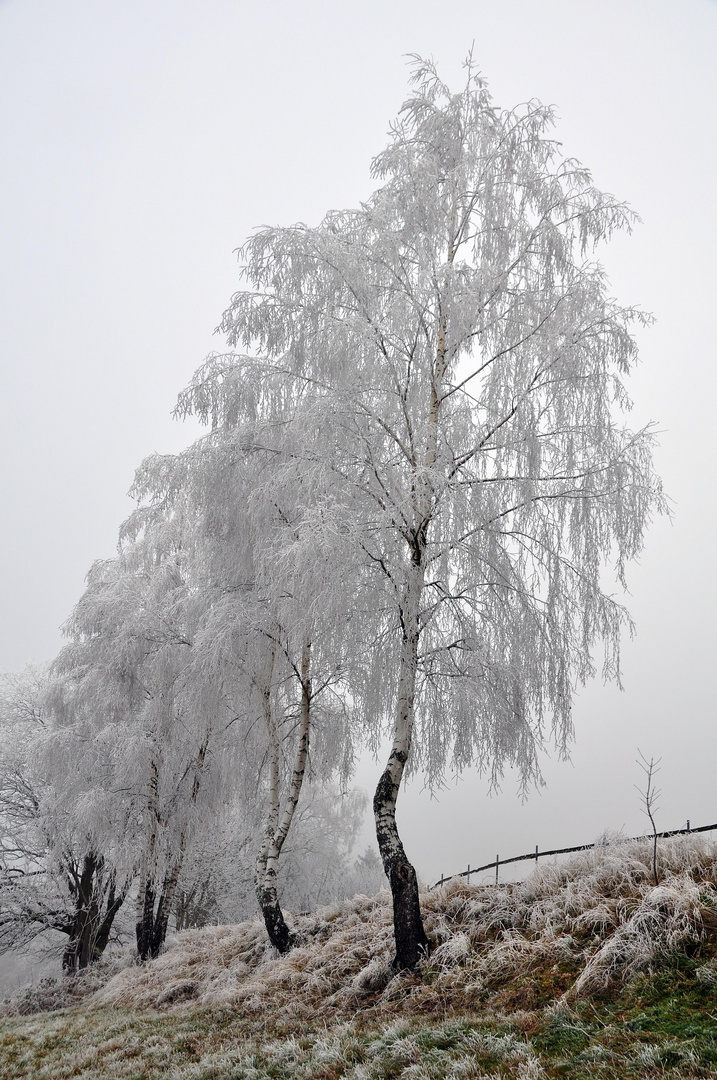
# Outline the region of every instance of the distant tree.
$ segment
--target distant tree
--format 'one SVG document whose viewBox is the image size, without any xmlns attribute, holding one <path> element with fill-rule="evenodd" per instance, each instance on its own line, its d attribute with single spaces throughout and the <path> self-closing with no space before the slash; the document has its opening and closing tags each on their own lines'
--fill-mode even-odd
<svg viewBox="0 0 717 1080">
<path fill-rule="evenodd" d="M 364 563 L 363 591 L 353 606 L 371 619 L 360 653 L 365 672 L 352 691 L 367 720 L 390 725 L 392 748 L 373 797 L 377 840 L 393 895 L 397 968 L 413 967 L 427 948 L 415 874 L 396 828 L 396 800 L 406 768 L 424 768 L 435 783 L 449 762 L 459 769 L 474 761 L 498 775 L 507 762 L 517 765 L 526 783 L 538 775 L 537 753 L 548 727 L 562 752 L 570 740 L 573 687 L 594 675 L 593 648 L 604 643 L 603 675 L 619 680 L 619 636 L 630 617 L 603 585 L 604 563 L 612 558 L 621 584 L 627 562 L 639 553 L 650 514 L 666 507 L 651 462 L 651 432 L 628 430 L 618 415 L 630 406 L 623 381 L 637 358 L 631 328 L 646 318 L 609 298 L 604 271 L 591 257 L 596 245 L 635 220 L 625 205 L 595 189 L 586 168 L 563 156 L 549 134 L 552 112 L 534 101 L 511 112 L 497 110 L 470 60 L 463 92 L 451 94 L 430 63 L 416 59 L 412 93 L 392 128 L 388 148 L 373 161 L 373 174 L 383 184 L 360 209 L 330 213 L 318 227 L 262 228 L 242 248 L 244 283 L 222 319 L 229 346 L 247 353 L 210 356 L 181 405 L 227 432 L 242 422 L 289 422 L 308 439 L 300 455 L 305 476 L 333 475 L 332 495 L 313 523 L 316 546 L 329 534 L 341 537 Z"/>
<path fill-rule="evenodd" d="M 129 891 L 132 878 L 113 865 L 109 852 L 102 849 L 101 831 L 74 812 L 87 798 L 99 778 L 80 766 L 76 756 L 70 774 L 63 769 L 63 758 L 57 756 L 51 715 L 45 705 L 50 678 L 45 670 L 29 668 L 18 674 L 4 677 L 0 697 L 0 949 L 25 949 L 33 939 L 52 930 L 67 936 L 62 959 L 63 970 L 69 975 L 97 960 L 108 945 L 116 917 Z M 64 793 L 71 785 L 75 805 L 65 806 Z"/>
<path fill-rule="evenodd" d="M 291 911 L 313 911 L 322 905 L 354 897 L 358 893 L 372 896 L 381 890 L 385 879 L 376 848 L 368 847 L 358 855 L 353 854 L 363 821 L 368 797 L 356 790 L 341 794 L 330 784 L 323 787 L 310 792 L 295 828 L 290 848 L 286 852 L 282 890 Z"/>
<path fill-rule="evenodd" d="M 380 890 L 384 877 L 378 854 L 370 847 L 354 858 L 355 845 L 364 820 L 367 799 L 363 793 L 355 791 L 341 793 L 335 784 L 316 779 L 305 786 L 277 867 L 277 889 L 283 908 L 291 912 L 312 911 L 325 904 L 361 893 L 372 895 Z M 251 803 L 241 796 L 214 815 L 204 815 L 190 842 L 175 900 L 175 922 L 177 930 L 213 923 L 234 923 L 256 917 L 258 902 L 255 886 L 256 854 L 261 845 L 265 828 L 264 805 Z"/>
<path fill-rule="evenodd" d="M 108 773 L 104 781 L 111 782 L 118 836 L 133 852 L 138 879 L 136 930 L 138 953 L 142 960 L 157 955 L 164 942 L 186 847 L 200 801 L 207 792 L 208 756 L 223 722 L 211 685 L 198 681 L 194 643 L 205 604 L 191 581 L 183 544 L 182 520 L 170 517 L 155 521 L 138 536 L 125 538 L 118 558 L 96 563 L 88 576 L 88 585 L 66 627 L 71 640 L 54 663 L 65 691 L 52 702 L 59 722 L 69 731 L 81 726 L 91 731 L 90 743 L 99 741 L 107 749 Z"/>
</svg>

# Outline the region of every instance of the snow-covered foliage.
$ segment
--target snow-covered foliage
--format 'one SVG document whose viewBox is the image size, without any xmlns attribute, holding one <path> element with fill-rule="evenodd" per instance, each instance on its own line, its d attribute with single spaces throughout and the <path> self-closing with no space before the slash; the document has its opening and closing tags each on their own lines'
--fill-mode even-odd
<svg viewBox="0 0 717 1080">
<path fill-rule="evenodd" d="M 194 713 L 205 710 L 208 697 L 216 714 L 224 717 L 234 776 L 222 786 L 244 787 L 263 812 L 263 826 L 255 863 L 255 888 L 272 939 L 281 949 L 289 946 L 289 936 L 282 919 L 278 896 L 279 859 L 298 808 L 305 776 L 318 773 L 324 783 L 336 772 L 345 783 L 351 767 L 354 734 L 348 725 L 349 709 L 342 687 L 345 678 L 348 581 L 340 560 L 321 550 L 311 526 L 320 494 L 295 465 L 296 447 L 288 416 L 277 414 L 276 426 L 242 425 L 238 431 L 216 432 L 176 458 L 149 458 L 139 470 L 134 491 L 143 503 L 123 529 L 125 540 L 136 544 L 170 521 L 182 522 L 182 551 L 189 581 L 203 608 L 192 642 L 191 682 L 195 696 Z"/>
<path fill-rule="evenodd" d="M 546 713 L 562 743 L 570 732 L 569 707 L 574 679 L 593 674 L 590 644 L 605 639 L 605 674 L 617 674 L 618 629 L 627 616 L 601 589 L 598 574 L 603 556 L 616 557 L 619 575 L 640 548 L 649 514 L 664 505 L 650 463 L 650 434 L 625 430 L 613 411 L 630 406 L 622 380 L 637 358 L 629 328 L 643 316 L 608 299 L 603 270 L 592 258 L 596 246 L 618 229 L 629 229 L 634 217 L 624 205 L 593 188 L 588 170 L 561 155 L 551 135 L 552 112 L 535 102 L 510 113 L 495 108 L 482 78 L 469 66 L 465 91 L 453 95 L 428 62 L 416 61 L 413 92 L 393 127 L 390 145 L 373 163 L 373 175 L 384 183 L 361 209 L 330 213 L 320 225 L 258 230 L 242 248 L 244 288 L 235 294 L 222 322 L 230 344 L 250 352 L 211 356 L 179 405 L 228 430 L 244 417 L 271 417 L 290 400 L 297 423 L 322 432 L 323 452 L 306 451 L 315 476 L 328 459 L 341 482 L 338 511 L 358 537 L 383 599 L 387 623 L 379 670 L 366 679 L 367 708 L 391 718 L 398 686 L 384 674 L 400 667 L 399 615 L 409 600 L 404 588 L 416 542 L 420 545 L 422 574 L 416 598 L 422 657 L 416 720 L 422 733 L 412 756 L 436 780 L 447 760 L 461 766 L 475 758 L 496 769 L 506 757 L 533 771 L 533 735 Z M 331 526 L 316 529 L 317 543 Z"/>
<path fill-rule="evenodd" d="M 123 868 L 116 845 L 108 843 L 102 820 L 87 820 L 84 811 L 101 781 L 95 770 L 96 760 L 80 753 L 69 763 L 57 754 L 51 711 L 47 709 L 48 688 L 53 684 L 47 670 L 32 667 L 17 675 L 3 677 L 0 687 L 0 950 L 24 950 L 41 934 L 63 940 L 63 968 L 68 972 L 84 967 L 101 956 L 116 928 L 116 920 L 130 887 L 130 875 Z"/>
</svg>

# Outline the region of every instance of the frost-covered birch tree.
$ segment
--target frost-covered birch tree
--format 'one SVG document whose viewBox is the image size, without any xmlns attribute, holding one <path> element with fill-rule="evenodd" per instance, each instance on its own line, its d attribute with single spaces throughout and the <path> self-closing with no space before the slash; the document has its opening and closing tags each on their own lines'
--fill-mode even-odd
<svg viewBox="0 0 717 1080">
<path fill-rule="evenodd" d="M 470 60 L 463 90 L 452 94 L 429 62 L 415 60 L 412 92 L 392 127 L 388 146 L 372 163 L 378 189 L 359 209 L 329 213 L 318 227 L 261 228 L 242 247 L 243 283 L 222 319 L 232 354 L 211 357 L 195 379 L 193 407 L 220 427 L 275 413 L 279 401 L 294 425 L 312 434 L 303 459 L 334 474 L 334 503 L 317 522 L 317 537 L 330 527 L 350 538 L 365 568 L 364 587 L 375 598 L 363 608 L 383 623 L 354 694 L 369 720 L 388 723 L 392 745 L 373 799 L 377 839 L 393 894 L 397 968 L 413 967 L 427 946 L 414 872 L 396 827 L 396 801 L 406 769 L 423 767 L 435 781 L 449 762 L 459 769 L 474 761 L 498 775 L 506 762 L 517 766 L 526 782 L 538 774 L 536 754 L 548 730 L 563 751 L 571 738 L 571 700 L 575 686 L 594 676 L 594 647 L 604 646 L 603 675 L 619 680 L 619 634 L 630 618 L 604 583 L 607 560 L 623 585 L 626 565 L 640 550 L 649 516 L 665 506 L 652 466 L 650 430 L 630 431 L 623 417 L 630 404 L 623 382 L 637 359 L 632 330 L 646 319 L 612 299 L 594 248 L 635 221 L 628 207 L 596 189 L 586 168 L 564 156 L 551 136 L 552 112 L 535 101 L 508 112 L 497 108 Z"/>
<path fill-rule="evenodd" d="M 178 458 L 149 458 L 138 473 L 135 492 L 145 503 L 137 521 L 148 521 L 154 513 L 166 514 L 181 500 L 191 500 L 197 523 L 186 541 L 197 583 L 206 599 L 206 612 L 195 642 L 193 676 L 198 694 L 207 682 L 220 689 L 232 717 L 237 769 L 234 784 L 251 789 L 265 808 L 264 834 L 255 863 L 255 891 L 270 939 L 279 951 L 286 951 L 293 942 L 278 897 L 279 858 L 294 821 L 310 759 L 310 745 L 322 779 L 339 770 L 345 779 L 351 762 L 345 703 L 336 691 L 342 677 L 341 635 L 335 629 L 343 613 L 337 609 L 339 565 L 319 554 L 311 525 L 315 506 L 304 472 L 287 467 L 294 459 L 285 421 L 260 432 L 246 425 L 205 438 Z"/>
</svg>

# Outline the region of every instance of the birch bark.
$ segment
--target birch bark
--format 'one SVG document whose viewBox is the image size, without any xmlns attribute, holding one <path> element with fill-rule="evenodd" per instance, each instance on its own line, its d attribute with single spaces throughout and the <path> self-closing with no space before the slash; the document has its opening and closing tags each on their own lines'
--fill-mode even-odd
<svg viewBox="0 0 717 1080">
<path fill-rule="evenodd" d="M 282 815 L 280 804 L 280 743 L 271 701 L 270 683 L 264 693 L 264 709 L 269 739 L 270 767 L 270 805 L 266 832 L 256 865 L 256 893 L 270 940 L 280 953 L 285 953 L 292 947 L 293 937 L 285 921 L 278 898 L 277 881 L 279 856 L 288 833 L 298 804 L 304 777 L 309 747 L 311 712 L 310 645 L 306 640 L 302 647 L 300 670 L 301 699 L 299 736 L 288 794 Z M 272 652 L 271 671 L 274 664 L 274 652 Z"/>
<path fill-rule="evenodd" d="M 387 765 L 377 785 L 373 805 L 378 845 L 384 868 L 392 890 L 394 930 L 396 953 L 393 964 L 395 970 L 412 969 L 427 952 L 429 943 L 422 923 L 416 872 L 406 855 L 396 824 L 396 805 L 402 779 L 411 748 L 420 630 L 420 602 L 423 585 L 420 545 L 416 544 L 409 572 L 408 586 L 401 614 L 402 628 L 401 662 L 393 741 Z"/>
</svg>

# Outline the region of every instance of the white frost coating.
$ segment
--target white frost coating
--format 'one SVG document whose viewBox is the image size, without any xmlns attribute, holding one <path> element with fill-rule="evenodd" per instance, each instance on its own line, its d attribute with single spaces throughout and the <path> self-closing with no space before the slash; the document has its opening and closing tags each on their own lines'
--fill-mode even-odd
<svg viewBox="0 0 717 1080">
<path fill-rule="evenodd" d="M 308 720 L 302 696 L 302 650 L 311 642 L 311 746 L 316 771 L 348 773 L 357 732 L 375 746 L 387 730 L 393 747 L 374 808 L 385 868 L 404 856 L 394 817 L 404 771 L 423 767 L 430 785 L 474 761 L 497 777 L 507 762 L 516 765 L 526 783 L 538 776 L 537 751 L 547 733 L 567 753 L 572 691 L 595 672 L 594 649 L 604 645 L 603 675 L 618 680 L 620 634 L 630 617 L 602 586 L 605 559 L 613 559 L 620 584 L 628 561 L 640 552 L 650 515 L 666 508 L 651 462 L 651 431 L 631 432 L 622 421 L 630 405 L 623 382 L 637 358 L 631 329 L 647 320 L 611 299 L 594 248 L 635 219 L 624 205 L 595 189 L 585 168 L 561 155 L 550 135 L 552 112 L 533 101 L 510 113 L 496 108 L 471 61 L 462 93 L 451 94 L 430 63 L 416 60 L 412 93 L 392 128 L 388 147 L 372 164 L 379 188 L 360 209 L 329 213 L 319 226 L 261 229 L 243 247 L 243 289 L 234 296 L 221 324 L 235 353 L 211 356 L 180 399 L 178 410 L 212 421 L 212 433 L 177 458 L 151 458 L 138 472 L 134 493 L 144 503 L 124 527 L 119 557 L 96 565 L 68 628 L 72 641 L 60 656 L 54 710 L 63 725 L 52 742 L 67 762 L 89 744 L 117 794 L 114 804 L 89 791 L 80 816 L 101 834 L 104 852 L 131 871 L 144 845 L 144 879 L 165 914 L 180 871 L 179 862 L 203 805 L 216 805 L 227 784 L 253 787 L 268 812 L 270 841 L 259 864 L 271 876 L 295 808 L 308 757 Z M 269 689 L 271 720 L 261 728 L 268 642 L 275 651 Z M 604 929 L 621 920 L 608 906 L 582 915 Z"/>
<path fill-rule="evenodd" d="M 358 897 L 291 922 L 302 940 L 293 952 L 278 958 L 268 946 L 261 923 L 186 932 L 169 939 L 165 953 L 145 969 L 133 968 L 118 975 L 95 1000 L 100 1004 L 152 1006 L 167 984 L 196 983 L 195 1003 L 226 1006 L 259 1015 L 270 1009 L 274 1017 L 314 1017 L 321 1011 L 353 1014 L 362 1006 L 377 1011 L 403 1008 L 402 995 L 408 995 L 417 1011 L 437 1011 L 453 999 L 462 1006 L 490 1005 L 491 996 L 518 987 L 530 989 L 539 970 L 548 981 L 558 966 L 573 973 L 565 976 L 574 986 L 599 954 L 617 956 L 618 945 L 639 943 L 631 958 L 638 963 L 614 967 L 609 978 L 626 979 L 645 962 L 655 968 L 671 947 L 679 948 L 704 931 L 706 914 L 717 900 L 712 882 L 717 879 L 717 847 L 695 837 L 660 843 L 661 870 L 667 891 L 655 897 L 651 879 L 650 844 L 615 843 L 557 866 L 542 868 L 509 890 L 454 881 L 440 890 L 421 893 L 422 911 L 428 933 L 444 941 L 422 964 L 424 979 L 391 978 L 392 930 L 390 896 Z M 591 908 L 608 903 L 616 911 L 616 923 L 587 938 L 570 932 Z M 569 1018 L 569 1009 L 560 999 L 565 986 L 558 981 L 555 991 L 559 1013 Z"/>
<path fill-rule="evenodd" d="M 243 247 L 243 285 L 222 320 L 230 346 L 247 352 L 211 356 L 180 400 L 180 412 L 194 412 L 221 430 L 290 413 L 296 433 L 312 433 L 302 452 L 304 474 L 329 497 L 315 521 L 317 544 L 337 535 L 362 573 L 353 607 L 364 615 L 362 633 L 373 654 L 362 651 L 352 695 L 369 720 L 395 726 L 395 753 L 411 750 L 410 768 L 424 767 L 432 784 L 449 764 L 461 769 L 474 760 L 496 774 L 510 761 L 529 779 L 537 775 L 536 750 L 547 725 L 563 751 L 571 738 L 570 704 L 574 687 L 594 674 L 593 647 L 605 644 L 604 676 L 619 679 L 619 630 L 630 623 L 626 612 L 600 585 L 604 559 L 613 559 L 621 582 L 627 562 L 639 553 L 650 515 L 666 508 L 651 462 L 651 433 L 629 431 L 619 415 L 630 407 L 623 381 L 637 358 L 631 328 L 647 320 L 640 312 L 613 302 L 592 251 L 618 229 L 630 229 L 634 217 L 624 205 L 594 188 L 588 170 L 561 155 L 550 135 L 552 111 L 534 102 L 508 113 L 494 107 L 484 83 L 469 63 L 464 92 L 451 95 L 428 62 L 416 61 L 413 92 L 394 125 L 389 146 L 372 164 L 381 186 L 361 209 L 330 213 L 319 226 L 261 229 Z M 416 617 L 419 640 L 415 681 L 410 640 Z M 392 757 L 389 767 L 394 783 L 402 769 Z"/>
</svg>

